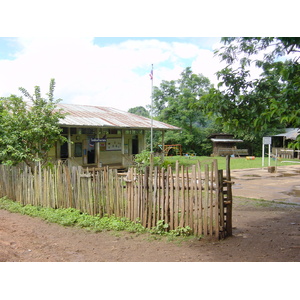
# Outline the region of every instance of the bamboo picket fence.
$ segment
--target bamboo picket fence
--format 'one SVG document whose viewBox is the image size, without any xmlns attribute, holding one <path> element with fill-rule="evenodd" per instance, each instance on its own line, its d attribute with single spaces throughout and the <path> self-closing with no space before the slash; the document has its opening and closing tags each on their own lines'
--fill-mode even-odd
<svg viewBox="0 0 300 300">
<path fill-rule="evenodd" d="M 231 214 L 231 201 L 228 197 L 226 190 L 231 182 L 223 179 L 223 171 L 218 169 L 216 159 L 209 163 L 203 164 L 198 163 L 190 168 L 181 166 L 177 163 L 174 171 L 170 166 L 166 168 L 150 167 L 139 169 L 135 167 L 129 168 L 128 173 L 118 174 L 116 170 L 105 167 L 100 170 L 90 169 L 84 169 L 80 167 L 69 167 L 60 163 L 51 168 L 43 168 L 36 166 L 33 171 L 25 165 L 21 167 L 13 167 L 0 165 L 0 198 L 5 196 L 24 205 L 29 204 L 39 206 L 57 208 L 67 208 L 71 207 L 92 215 L 112 215 L 128 218 L 133 221 L 137 221 L 147 228 L 155 226 L 160 219 L 168 223 L 171 230 L 181 227 L 189 226 L 195 235 L 210 236 L 217 238 L 224 238 L 231 232 L 228 223 L 231 227 L 231 216 L 226 213 L 227 209 Z"/>
</svg>

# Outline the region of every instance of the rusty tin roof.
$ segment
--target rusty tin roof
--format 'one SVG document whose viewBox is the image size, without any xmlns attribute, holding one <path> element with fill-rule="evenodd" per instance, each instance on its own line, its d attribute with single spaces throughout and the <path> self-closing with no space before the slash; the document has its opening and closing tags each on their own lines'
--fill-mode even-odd
<svg viewBox="0 0 300 300">
<path fill-rule="evenodd" d="M 64 119 L 60 120 L 60 124 L 64 126 L 100 127 L 125 128 L 138 129 L 151 129 L 151 119 L 146 117 L 140 116 L 127 112 L 122 111 L 114 108 L 106 107 L 85 105 L 65 104 L 60 103 L 56 106 L 64 111 L 62 112 L 68 113 Z M 168 130 L 181 130 L 181 128 L 165 123 L 153 120 L 153 129 Z"/>
</svg>

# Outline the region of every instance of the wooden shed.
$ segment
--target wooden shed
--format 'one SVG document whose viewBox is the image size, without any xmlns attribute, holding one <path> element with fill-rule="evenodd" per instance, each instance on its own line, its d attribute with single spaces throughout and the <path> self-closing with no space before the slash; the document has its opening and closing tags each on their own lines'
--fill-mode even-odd
<svg viewBox="0 0 300 300">
<path fill-rule="evenodd" d="M 242 155 L 248 155 L 248 149 L 238 149 L 237 147 L 237 143 L 240 143 L 244 141 L 242 140 L 233 138 L 234 136 L 233 134 L 219 133 L 215 134 L 211 134 L 208 138 L 210 138 L 213 144 L 213 151 L 212 156 L 216 156 L 235 155 L 239 156 Z"/>
<path fill-rule="evenodd" d="M 283 130 L 285 132 L 275 135 L 271 136 L 272 138 L 272 154 L 279 157 L 284 158 L 296 158 L 300 159 L 300 150 L 289 147 L 289 143 L 296 140 L 298 136 L 300 133 L 300 128 L 287 128 Z"/>
<path fill-rule="evenodd" d="M 58 144 L 50 151 L 49 156 L 55 159 L 67 160 L 76 165 L 100 167 L 106 165 L 115 166 L 119 168 L 125 167 L 132 164 L 134 155 L 146 149 L 146 130 L 150 131 L 151 127 L 162 132 L 162 139 L 161 143 L 163 144 L 164 134 L 165 130 L 182 130 L 172 125 L 147 118 L 113 108 L 108 107 L 81 105 L 65 104 L 59 103 L 57 108 L 68 114 L 60 122 L 62 133 L 69 141 L 64 144 Z"/>
</svg>

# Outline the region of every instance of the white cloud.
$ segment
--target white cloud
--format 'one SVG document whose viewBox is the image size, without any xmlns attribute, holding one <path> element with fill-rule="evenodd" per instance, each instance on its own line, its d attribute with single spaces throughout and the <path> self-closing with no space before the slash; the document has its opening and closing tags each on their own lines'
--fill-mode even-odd
<svg viewBox="0 0 300 300">
<path fill-rule="evenodd" d="M 192 68 L 193 72 L 197 74 L 201 74 L 210 79 L 211 83 L 212 83 L 216 86 L 218 82 L 217 78 L 218 77 L 214 74 L 226 65 L 225 64 L 220 62 L 218 57 L 214 56 L 214 52 L 207 50 L 199 50 L 199 52 L 197 58 L 193 61 Z"/>
<path fill-rule="evenodd" d="M 201 50 L 199 45 L 183 42 L 169 43 L 155 39 L 141 40 L 130 40 L 117 44 L 106 46 L 95 45 L 92 38 L 22 38 L 18 41 L 23 47 L 22 51 L 18 53 L 15 60 L 9 61 L 0 61 L 0 95 L 5 96 L 13 93 L 20 95 L 18 88 L 23 87 L 32 93 L 36 85 L 40 86 L 43 94 L 47 93 L 51 77 L 56 79 L 55 97 L 62 98 L 64 103 L 76 103 L 109 106 L 125 110 L 135 106 L 145 106 L 151 102 L 151 82 L 149 76 L 152 64 L 154 64 L 154 85 L 159 86 L 161 80 L 177 80 L 185 67 L 189 66 L 182 59 L 187 60 L 195 73 L 200 73 L 211 78 L 216 71 L 220 69 L 218 64 L 211 50 Z"/>
</svg>

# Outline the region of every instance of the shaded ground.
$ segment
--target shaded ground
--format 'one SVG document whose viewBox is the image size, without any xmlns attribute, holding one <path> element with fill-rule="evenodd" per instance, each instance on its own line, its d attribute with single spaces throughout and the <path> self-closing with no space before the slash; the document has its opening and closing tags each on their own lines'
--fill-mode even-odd
<svg viewBox="0 0 300 300">
<path fill-rule="evenodd" d="M 152 262 L 156 261 L 167 262 L 195 262 L 208 261 L 223 262 L 227 261 L 250 262 L 259 261 L 300 262 L 300 202 L 297 194 L 292 192 L 300 183 L 300 166 L 280 167 L 275 175 L 263 170 L 257 169 L 232 172 L 232 177 L 235 182 L 233 190 L 234 198 L 233 221 L 233 236 L 224 240 L 213 242 L 206 240 L 191 239 L 179 243 L 163 240 L 154 240 L 151 236 L 109 232 L 95 233 L 88 232 L 82 229 L 64 227 L 33 218 L 0 210 L 0 261 L 31 262 L 84 262 L 115 262 L 119 261 L 134 262 Z M 248 199 L 244 197 L 276 200 L 273 203 Z"/>
</svg>

